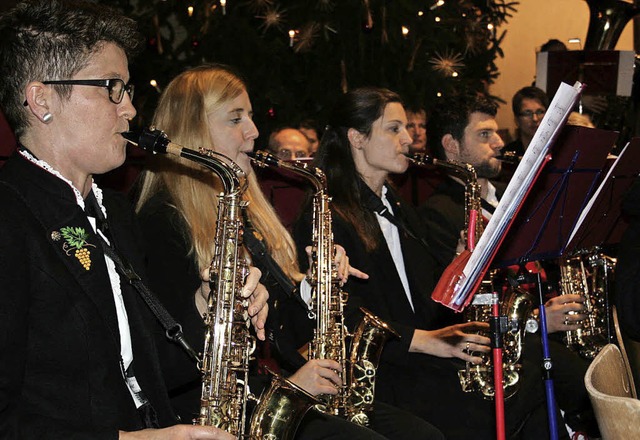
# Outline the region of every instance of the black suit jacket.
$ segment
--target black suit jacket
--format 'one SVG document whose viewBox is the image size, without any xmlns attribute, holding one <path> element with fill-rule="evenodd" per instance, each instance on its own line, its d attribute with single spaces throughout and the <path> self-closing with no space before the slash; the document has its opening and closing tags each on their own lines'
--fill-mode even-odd
<svg viewBox="0 0 640 440">
<path fill-rule="evenodd" d="M 457 244 L 465 223 L 465 186 L 450 178 L 443 181 L 425 203 L 418 208 L 418 212 L 430 231 L 426 239 L 430 246 L 439 250 L 436 256 L 441 272 L 454 259 Z M 496 198 L 500 199 L 506 186 L 503 182 L 491 182 L 496 188 Z"/>
<path fill-rule="evenodd" d="M 77 204 L 70 185 L 15 153 L 0 171 L 0 295 L 2 302 L 0 308 L 0 438 L 64 439 L 95 438 L 116 439 L 120 430 L 142 429 L 140 418 L 121 374 L 120 361 L 120 341 L 114 301 L 103 252 L 84 211 Z M 152 318 L 134 290 L 123 281 L 121 285 L 130 327 L 136 377 L 157 413 L 161 427 L 175 423 L 159 370 L 155 345 L 149 330 Z M 142 265 L 133 228 L 131 212 L 124 199 L 105 194 L 104 203 L 107 211 L 111 241 L 139 272 Z M 83 228 L 86 234 L 91 263 L 88 271 L 82 266 L 73 249 L 69 250 L 60 232 L 63 227 Z"/>
<path fill-rule="evenodd" d="M 436 281 L 434 277 L 435 263 L 431 251 L 422 241 L 426 231 L 413 209 L 401 200 L 389 186 L 387 196 L 393 206 L 394 214 L 406 227 L 411 234 L 401 228 L 399 232 L 404 262 L 410 287 L 414 309 L 412 309 L 403 287 L 401 280 L 390 252 L 380 230 L 380 245 L 372 252 L 368 251 L 352 226 L 337 214 L 333 213 L 333 224 L 334 242 L 344 247 L 349 258 L 350 264 L 369 275 L 369 279 L 363 280 L 351 277 L 344 288 L 350 294 L 345 313 L 348 326 L 352 331 L 361 318 L 360 307 L 365 307 L 392 326 L 402 337 L 388 340 L 383 353 L 383 361 L 397 365 L 413 365 L 421 355 L 409 354 L 409 347 L 415 328 L 433 329 L 440 328 L 444 317 L 448 317 L 453 313 L 431 300 L 430 296 Z M 304 255 L 301 243 L 308 243 L 311 235 L 310 215 L 306 215 L 302 221 L 298 222 L 295 229 L 296 241 L 300 246 L 299 255 Z M 300 258 L 300 264 L 303 268 L 308 264 L 304 258 Z M 362 192 L 371 191 L 363 185 Z"/>
</svg>

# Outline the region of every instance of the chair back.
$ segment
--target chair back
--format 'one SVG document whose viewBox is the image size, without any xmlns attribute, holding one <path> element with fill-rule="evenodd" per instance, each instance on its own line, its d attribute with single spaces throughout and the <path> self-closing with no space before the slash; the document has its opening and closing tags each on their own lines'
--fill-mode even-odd
<svg viewBox="0 0 640 440">
<path fill-rule="evenodd" d="M 590 397 L 593 406 L 600 431 L 604 440 L 640 439 L 640 400 L 633 398 L 632 387 L 621 353 L 617 346 L 613 344 L 607 344 L 600 352 L 591 363 L 585 375 L 585 385 Z"/>
</svg>

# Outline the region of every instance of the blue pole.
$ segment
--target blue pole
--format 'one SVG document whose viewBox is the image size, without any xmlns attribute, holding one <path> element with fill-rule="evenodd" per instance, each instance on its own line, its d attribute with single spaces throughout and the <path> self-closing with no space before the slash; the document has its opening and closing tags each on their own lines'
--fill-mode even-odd
<svg viewBox="0 0 640 440">
<path fill-rule="evenodd" d="M 558 427 L 556 413 L 556 406 L 553 380 L 552 375 L 553 364 L 550 355 L 548 341 L 548 335 L 546 319 L 546 313 L 544 303 L 540 273 L 537 273 L 537 280 L 540 299 L 539 315 L 540 319 L 541 334 L 543 354 L 543 378 L 545 383 L 545 387 L 550 436 L 550 440 L 558 440 Z"/>
</svg>

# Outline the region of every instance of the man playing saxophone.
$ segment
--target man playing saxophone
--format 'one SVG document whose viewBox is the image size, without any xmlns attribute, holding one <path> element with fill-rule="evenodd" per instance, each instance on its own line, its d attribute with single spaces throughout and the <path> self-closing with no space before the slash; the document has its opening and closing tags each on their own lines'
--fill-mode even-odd
<svg viewBox="0 0 640 440">
<path fill-rule="evenodd" d="M 477 173 L 481 197 L 482 215 L 484 223 L 490 218 L 506 186 L 500 182 L 493 180 L 500 175 L 501 169 L 500 153 L 505 144 L 497 133 L 498 127 L 495 117 L 497 109 L 496 105 L 484 98 L 470 97 L 448 98 L 442 102 L 430 123 L 431 141 L 430 149 L 437 159 L 464 162 L 473 166 Z M 431 246 L 439 250 L 437 257 L 441 270 L 450 263 L 461 246 L 460 237 L 465 224 L 465 182 L 455 178 L 446 178 L 429 199 L 418 210 L 432 231 L 427 237 Z M 551 344 L 558 403 L 565 413 L 565 420 L 575 431 L 594 432 L 595 422 L 588 397 L 582 381 L 587 364 L 555 339 Z M 545 303 L 549 333 L 560 332 L 579 328 L 579 320 L 584 319 L 583 297 L 579 295 L 561 295 L 550 299 Z M 523 374 L 530 378 L 532 371 L 526 372 L 527 364 L 535 375 L 541 363 L 540 339 L 536 336 L 528 335 L 524 344 Z M 524 272 L 540 266 L 530 262 Z M 506 279 L 502 279 L 502 284 L 506 284 Z"/>
</svg>

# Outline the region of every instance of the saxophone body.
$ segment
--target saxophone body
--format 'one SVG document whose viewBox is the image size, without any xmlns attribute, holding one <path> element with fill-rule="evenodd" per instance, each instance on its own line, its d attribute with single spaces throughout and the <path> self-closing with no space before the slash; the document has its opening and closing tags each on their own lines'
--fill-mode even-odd
<svg viewBox="0 0 640 440">
<path fill-rule="evenodd" d="M 210 268 L 210 280 L 211 290 L 204 315 L 205 327 L 205 342 L 199 365 L 202 375 L 202 388 L 199 414 L 193 423 L 205 426 L 215 426 L 228 432 L 240 439 L 259 440 L 292 439 L 302 417 L 318 400 L 287 380 L 275 374 L 269 389 L 258 399 L 249 392 L 249 362 L 255 347 L 255 339 L 249 331 L 250 321 L 246 312 L 247 302 L 241 294 L 248 267 L 242 255 L 243 211 L 248 204 L 241 199 L 247 187 L 246 176 L 240 167 L 224 155 L 211 150 L 191 150 L 172 143 L 161 131 L 151 128 L 139 133 L 126 133 L 124 137 L 133 143 L 152 153 L 166 153 L 186 158 L 204 166 L 220 177 L 224 191 L 219 195 L 218 214 L 216 224 L 214 256 Z M 247 404 L 251 400 L 259 400 L 251 421 L 247 424 Z"/>
<path fill-rule="evenodd" d="M 204 318 L 206 330 L 201 369 L 203 377 L 200 412 L 195 423 L 208 426 L 215 426 L 243 439 L 246 419 L 246 407 L 249 394 L 248 385 L 249 359 L 255 348 L 255 340 L 249 331 L 245 300 L 240 295 L 248 269 L 240 254 L 242 243 L 242 214 L 245 204 L 241 199 L 243 192 L 233 188 L 233 192 L 220 194 L 218 211 L 214 257 L 210 269 L 211 290 Z"/>
<path fill-rule="evenodd" d="M 507 399 L 515 395 L 519 388 L 519 381 L 522 367 L 520 360 L 524 346 L 525 331 L 530 320 L 533 320 L 532 315 L 535 302 L 533 296 L 524 289 L 517 287 L 510 287 L 502 296 L 500 303 L 500 315 L 506 317 L 506 326 L 507 330 L 503 335 L 503 378 L 504 398 Z M 465 369 L 457 371 L 463 392 L 479 392 L 485 399 L 493 399 L 495 395 L 494 374 L 491 354 L 479 353 L 473 354 L 482 358 L 483 362 L 477 365 L 466 362 Z M 491 292 L 495 291 L 490 280 L 483 280 L 483 283 L 472 304 L 465 309 L 464 316 L 466 322 L 474 321 L 489 322 L 492 314 L 491 305 Z M 484 335 L 489 337 L 489 331 Z"/>
<path fill-rule="evenodd" d="M 517 392 L 520 376 L 521 366 L 519 362 L 524 345 L 524 333 L 533 320 L 532 315 L 534 304 L 533 296 L 522 288 L 509 288 L 500 299 L 500 315 L 507 317 L 507 332 L 503 334 L 503 385 L 505 398 L 509 398 Z M 472 250 L 483 231 L 484 227 L 481 215 L 481 195 L 476 172 L 470 164 L 453 161 L 441 160 L 420 153 L 408 156 L 409 160 L 419 166 L 433 165 L 462 180 L 465 186 L 465 235 L 468 250 Z M 464 369 L 457 371 L 463 392 L 478 392 L 488 399 L 494 399 L 495 393 L 493 366 L 490 354 L 473 353 L 484 361 L 477 365 L 467 362 Z M 491 319 L 491 296 L 494 291 L 493 280 L 496 273 L 492 272 L 487 279 L 483 280 L 479 291 L 475 294 L 473 302 L 465 309 L 464 318 L 466 322 L 476 321 L 487 322 Z"/>
<path fill-rule="evenodd" d="M 583 296 L 585 309 L 582 313 L 586 315 L 579 329 L 565 332 L 564 341 L 566 346 L 587 359 L 593 359 L 611 338 L 611 316 L 609 296 L 609 292 L 616 261 L 595 249 L 578 253 L 573 256 L 561 259 L 560 264 L 560 294 L 577 294 Z M 568 312 L 573 315 L 578 312 Z"/>
<path fill-rule="evenodd" d="M 305 178 L 314 186 L 313 209 L 312 266 L 310 283 L 313 288 L 311 317 L 316 319 L 316 327 L 314 337 L 309 346 L 309 359 L 331 359 L 337 361 L 342 367 L 341 377 L 343 385 L 339 387 L 337 396 L 321 396 L 322 403 L 316 407 L 326 413 L 343 417 L 355 423 L 365 426 L 369 423 L 368 414 L 372 408 L 374 399 L 375 375 L 384 343 L 392 335 L 399 336 L 391 327 L 371 313 L 363 309 L 364 317 L 353 334 L 349 334 L 344 321 L 344 309 L 349 296 L 340 288 L 337 273 L 333 263 L 334 253 L 330 199 L 327 193 L 325 174 L 319 169 L 310 167 L 305 164 L 282 161 L 263 151 L 258 151 L 253 157 L 254 162 L 261 166 L 271 166 L 284 168 Z"/>
</svg>

